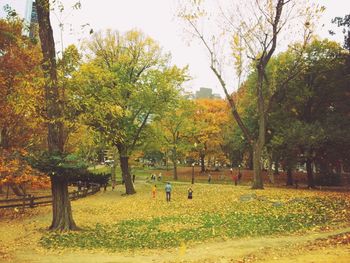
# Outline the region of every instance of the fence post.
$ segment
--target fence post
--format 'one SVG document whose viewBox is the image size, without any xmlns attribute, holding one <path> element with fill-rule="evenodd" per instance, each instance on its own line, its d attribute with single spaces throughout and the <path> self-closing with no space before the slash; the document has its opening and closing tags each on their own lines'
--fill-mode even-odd
<svg viewBox="0 0 350 263">
<path fill-rule="evenodd" d="M 34 195 L 29 195 L 30 201 L 30 208 L 34 208 Z"/>
</svg>

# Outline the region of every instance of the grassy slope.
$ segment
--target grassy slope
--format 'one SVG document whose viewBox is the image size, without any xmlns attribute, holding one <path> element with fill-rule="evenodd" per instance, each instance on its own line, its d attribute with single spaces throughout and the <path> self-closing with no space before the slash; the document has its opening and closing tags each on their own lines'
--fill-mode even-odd
<svg viewBox="0 0 350 263">
<path fill-rule="evenodd" d="M 54 248 L 65 247 L 87 248 L 91 249 L 100 248 L 112 250 L 143 248 L 159 248 L 176 247 L 183 243 L 189 244 L 196 243 L 211 239 L 230 239 L 239 237 L 272 235 L 302 231 L 307 229 L 316 230 L 348 223 L 350 211 L 350 198 L 345 194 L 302 190 L 272 189 L 253 191 L 244 186 L 194 184 L 194 200 L 187 200 L 187 189 L 190 184 L 182 183 L 174 183 L 172 200 L 169 204 L 165 202 L 164 185 L 158 181 L 158 193 L 154 200 L 151 196 L 151 184 L 139 180 L 136 186 L 138 194 L 130 196 L 121 196 L 124 190 L 122 185 L 114 192 L 108 191 L 104 193 L 100 193 L 83 206 L 84 200 L 80 200 L 73 204 L 74 216 L 79 226 L 84 227 L 86 231 L 62 234 L 58 233 L 46 234 L 41 241 L 42 246 Z"/>
</svg>

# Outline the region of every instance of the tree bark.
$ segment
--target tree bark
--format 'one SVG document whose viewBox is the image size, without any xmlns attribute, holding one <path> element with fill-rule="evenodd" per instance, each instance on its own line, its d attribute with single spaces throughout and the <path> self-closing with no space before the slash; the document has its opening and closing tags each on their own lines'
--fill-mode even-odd
<svg viewBox="0 0 350 263">
<path fill-rule="evenodd" d="M 278 161 L 275 161 L 274 164 L 274 175 L 278 175 L 279 174 L 278 167 L 279 169 Z"/>
<path fill-rule="evenodd" d="M 129 165 L 128 160 L 129 160 L 128 151 L 126 146 L 122 144 L 118 144 L 117 147 L 119 152 L 120 160 L 120 165 L 122 173 L 122 177 L 123 179 L 125 184 L 126 194 L 131 195 L 136 193 L 134 187 L 129 169 Z"/>
<path fill-rule="evenodd" d="M 311 158 L 308 157 L 306 160 L 306 168 L 307 172 L 308 186 L 309 188 L 313 188 L 315 187 L 313 175 L 312 166 L 312 162 Z"/>
<path fill-rule="evenodd" d="M 62 154 L 64 150 L 64 137 L 62 117 L 63 116 L 62 105 L 60 98 L 57 78 L 56 55 L 53 34 L 50 19 L 50 7 L 49 0 L 36 0 L 39 29 L 39 35 L 43 56 L 42 67 L 45 79 L 45 95 L 48 129 L 48 150 L 50 154 Z M 53 199 L 53 216 L 52 223 L 50 227 L 51 230 L 76 230 L 77 228 L 72 216 L 70 201 L 68 197 L 68 185 L 64 178 L 60 178 L 59 175 L 52 175 L 51 178 L 52 193 Z"/>
<path fill-rule="evenodd" d="M 173 147 L 172 151 L 172 155 L 173 169 L 173 178 L 174 180 L 178 180 L 177 169 L 177 151 L 176 147 Z"/>
<path fill-rule="evenodd" d="M 69 230 L 77 230 L 79 229 L 76 225 L 73 219 L 72 214 L 71 205 L 68 192 L 68 183 L 65 178 L 61 176 L 57 176 L 53 175 L 51 179 L 52 184 L 51 185 L 53 200 L 52 199 L 53 209 L 53 220 L 51 225 L 49 229 L 52 230 L 68 231 Z"/>
<path fill-rule="evenodd" d="M 200 155 L 200 161 L 201 169 L 201 173 L 204 173 L 205 171 L 205 154 L 201 152 Z"/>
<path fill-rule="evenodd" d="M 269 154 L 268 161 L 268 176 L 271 183 L 273 184 L 275 183 L 273 169 L 273 162 L 271 154 Z"/>
<path fill-rule="evenodd" d="M 261 169 L 261 161 L 262 151 L 265 144 L 266 122 L 265 109 L 263 93 L 263 84 L 265 68 L 264 65 L 259 65 L 258 70 L 258 74 L 257 93 L 258 101 L 257 110 L 259 119 L 258 120 L 259 130 L 258 137 L 254 145 L 253 156 L 253 168 L 254 172 L 252 189 L 263 189 L 263 183 Z"/>
</svg>

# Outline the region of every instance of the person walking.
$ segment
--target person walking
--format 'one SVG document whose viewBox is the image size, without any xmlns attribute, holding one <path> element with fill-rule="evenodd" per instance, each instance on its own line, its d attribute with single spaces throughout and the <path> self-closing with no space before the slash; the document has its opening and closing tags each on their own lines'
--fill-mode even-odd
<svg viewBox="0 0 350 263">
<path fill-rule="evenodd" d="M 167 182 L 165 187 L 166 197 L 166 201 L 169 202 L 170 202 L 171 198 L 171 195 L 172 187 L 170 183 L 171 182 Z"/>
</svg>

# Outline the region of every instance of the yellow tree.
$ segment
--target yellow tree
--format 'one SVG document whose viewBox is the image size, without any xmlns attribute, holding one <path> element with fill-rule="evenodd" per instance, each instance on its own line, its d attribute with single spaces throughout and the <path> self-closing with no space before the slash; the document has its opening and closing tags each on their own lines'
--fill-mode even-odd
<svg viewBox="0 0 350 263">
<path fill-rule="evenodd" d="M 195 146 L 196 151 L 198 151 L 199 156 L 201 164 L 201 172 L 205 172 L 205 158 L 208 154 L 215 155 L 222 152 L 221 150 L 222 140 L 222 130 L 223 126 L 228 120 L 228 111 L 229 109 L 227 104 L 224 100 L 218 99 L 199 99 L 195 101 L 195 109 L 193 117 L 193 135 Z"/>
</svg>

